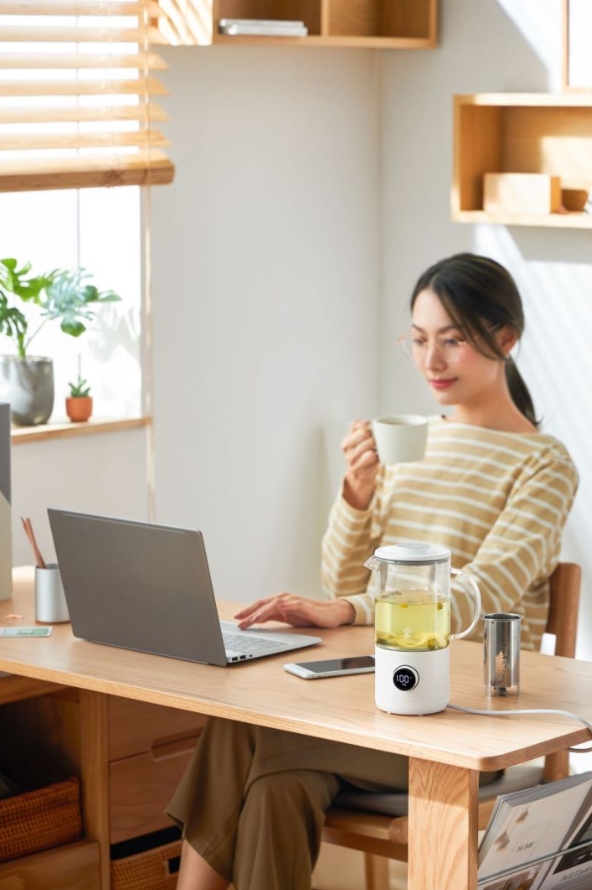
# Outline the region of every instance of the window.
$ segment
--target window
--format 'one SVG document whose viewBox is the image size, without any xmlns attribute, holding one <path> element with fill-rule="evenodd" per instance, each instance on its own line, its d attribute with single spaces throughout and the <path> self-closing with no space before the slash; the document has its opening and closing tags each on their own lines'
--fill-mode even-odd
<svg viewBox="0 0 592 890">
<path fill-rule="evenodd" d="M 63 334 L 55 321 L 46 325 L 35 341 L 35 353 L 53 357 L 56 395 L 52 420 L 62 420 L 69 381 L 75 378 L 80 354 L 84 373 L 92 387 L 95 417 L 126 417 L 142 411 L 142 214 L 140 185 L 171 183 L 175 170 L 164 150 L 168 144 L 158 125 L 168 117 L 159 103 L 166 90 L 153 73 L 167 68 L 152 46 L 165 41 L 157 27 L 162 11 L 154 0 L 0 0 L 0 254 L 31 262 L 35 275 L 59 267 L 88 269 L 99 288 L 112 288 L 124 297 L 124 302 L 102 306 L 80 341 Z M 0 352 L 11 352 L 7 339 L 1 337 Z"/>
</svg>

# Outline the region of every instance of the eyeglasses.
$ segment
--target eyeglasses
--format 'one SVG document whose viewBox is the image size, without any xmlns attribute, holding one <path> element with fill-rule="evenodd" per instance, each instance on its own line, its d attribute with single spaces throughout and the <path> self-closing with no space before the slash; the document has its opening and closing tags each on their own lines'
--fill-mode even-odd
<svg viewBox="0 0 592 890">
<path fill-rule="evenodd" d="M 412 332 L 408 332 L 397 339 L 396 343 L 408 357 L 417 361 L 421 361 L 425 360 L 428 349 L 433 344 L 445 361 L 452 363 L 461 359 L 465 348 L 467 345 L 467 341 L 459 338 L 451 337 L 438 337 L 433 341 L 430 342 L 426 337 Z"/>
</svg>

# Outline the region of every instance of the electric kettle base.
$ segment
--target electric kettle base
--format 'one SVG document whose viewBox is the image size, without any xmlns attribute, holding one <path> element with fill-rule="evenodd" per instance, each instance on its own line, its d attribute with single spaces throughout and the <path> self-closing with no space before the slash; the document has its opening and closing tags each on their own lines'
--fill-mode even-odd
<svg viewBox="0 0 592 890">
<path fill-rule="evenodd" d="M 430 651 L 404 651 L 375 646 L 375 699 L 377 707 L 388 713 L 402 715 L 426 715 L 444 710 L 447 706 L 449 698 L 449 647 Z"/>
</svg>

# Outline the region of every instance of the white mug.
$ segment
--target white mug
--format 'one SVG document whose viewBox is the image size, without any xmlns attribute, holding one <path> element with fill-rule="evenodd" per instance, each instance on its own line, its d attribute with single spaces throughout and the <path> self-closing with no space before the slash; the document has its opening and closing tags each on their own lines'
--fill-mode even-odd
<svg viewBox="0 0 592 890">
<path fill-rule="evenodd" d="M 397 414 L 399 415 L 382 416 L 374 419 L 371 425 L 380 462 L 386 464 L 415 461 L 421 460 L 425 455 L 428 427 L 428 420 L 425 416 L 409 414 Z"/>
</svg>

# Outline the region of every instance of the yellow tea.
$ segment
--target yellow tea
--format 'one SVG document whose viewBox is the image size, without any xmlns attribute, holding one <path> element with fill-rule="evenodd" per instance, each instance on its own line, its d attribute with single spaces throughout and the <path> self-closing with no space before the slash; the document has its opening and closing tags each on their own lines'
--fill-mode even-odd
<svg viewBox="0 0 592 890">
<path fill-rule="evenodd" d="M 378 646 L 400 650 L 427 651 L 446 648 L 449 644 L 450 630 L 450 600 L 437 598 L 427 590 L 408 590 L 393 592 L 376 600 L 375 609 L 375 639 Z"/>
</svg>

